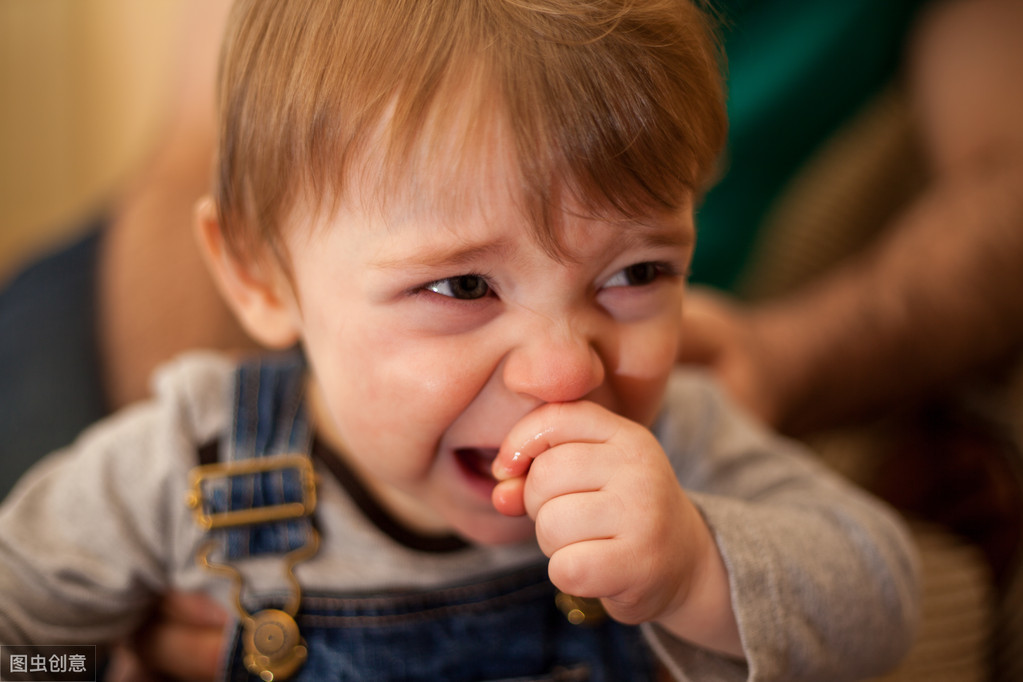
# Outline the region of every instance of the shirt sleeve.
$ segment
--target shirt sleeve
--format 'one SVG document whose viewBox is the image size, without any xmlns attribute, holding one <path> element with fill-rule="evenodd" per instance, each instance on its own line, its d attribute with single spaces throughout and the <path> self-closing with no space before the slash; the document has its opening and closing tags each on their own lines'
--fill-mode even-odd
<svg viewBox="0 0 1023 682">
<path fill-rule="evenodd" d="M 706 520 L 728 569 L 732 600 L 746 659 L 743 663 L 715 655 L 678 640 L 656 626 L 645 626 L 648 638 L 678 680 L 831 680 L 856 680 L 876 675 L 895 665 L 907 651 L 914 637 L 918 613 L 917 559 L 908 533 L 895 512 L 822 465 L 799 445 L 768 432 L 733 408 L 710 380 L 699 374 L 675 380 L 658 433 L 682 484 Z"/>
<path fill-rule="evenodd" d="M 192 560 L 188 553 L 198 535 L 185 502 L 187 472 L 196 462 L 196 421 L 182 394 L 196 387 L 192 385 L 163 392 L 151 401 L 136 406 L 86 430 L 74 444 L 43 459 L 13 489 L 0 508 L 0 644 L 105 644 L 133 632 L 149 613 L 159 595 L 171 587 L 173 571 Z M 170 374 L 182 374 L 179 366 Z"/>
</svg>

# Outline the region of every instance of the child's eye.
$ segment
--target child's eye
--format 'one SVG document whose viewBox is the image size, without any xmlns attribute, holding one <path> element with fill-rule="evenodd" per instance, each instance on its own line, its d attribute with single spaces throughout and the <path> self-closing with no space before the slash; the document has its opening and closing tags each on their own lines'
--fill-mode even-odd
<svg viewBox="0 0 1023 682">
<path fill-rule="evenodd" d="M 642 262 L 627 267 L 617 272 L 604 284 L 604 288 L 613 287 L 631 287 L 648 285 L 663 276 L 673 274 L 672 266 L 664 263 L 648 262 Z"/>
<path fill-rule="evenodd" d="M 479 275 L 469 274 L 435 281 L 424 285 L 423 289 L 448 297 L 461 300 L 473 300 L 482 298 L 488 295 L 491 290 L 489 285 L 484 277 Z"/>
</svg>

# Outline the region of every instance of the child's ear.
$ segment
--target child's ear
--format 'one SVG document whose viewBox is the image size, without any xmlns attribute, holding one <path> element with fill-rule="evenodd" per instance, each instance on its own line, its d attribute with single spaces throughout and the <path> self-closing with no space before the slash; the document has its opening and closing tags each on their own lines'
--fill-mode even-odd
<svg viewBox="0 0 1023 682">
<path fill-rule="evenodd" d="M 288 281 L 278 264 L 265 259 L 257 263 L 240 261 L 228 248 L 223 235 L 214 203 L 208 196 L 198 204 L 196 211 L 196 234 L 199 245 L 219 290 L 243 326 L 254 339 L 271 348 L 288 348 L 299 340 L 298 313 Z"/>
</svg>

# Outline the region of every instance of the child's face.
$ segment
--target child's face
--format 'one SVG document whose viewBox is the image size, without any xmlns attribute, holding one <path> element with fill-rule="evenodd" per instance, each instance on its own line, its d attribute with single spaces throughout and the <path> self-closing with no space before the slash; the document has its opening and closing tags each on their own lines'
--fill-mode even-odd
<svg viewBox="0 0 1023 682">
<path fill-rule="evenodd" d="M 392 205 L 386 216 L 348 206 L 314 228 L 289 230 L 285 239 L 293 270 L 294 318 L 315 375 L 311 389 L 314 420 L 321 434 L 335 445 L 386 506 L 411 525 L 427 531 L 451 530 L 480 543 L 520 542 L 533 534 L 531 520 L 500 515 L 491 504 L 490 462 L 513 424 L 543 403 L 589 400 L 647 426 L 655 418 L 676 353 L 685 273 L 694 237 L 690 210 L 652 218 L 641 225 L 580 218 L 567 213 L 561 241 L 568 258 L 553 257 L 536 242 L 519 208 L 501 192 L 478 188 L 469 207 L 445 215 Z"/>
</svg>

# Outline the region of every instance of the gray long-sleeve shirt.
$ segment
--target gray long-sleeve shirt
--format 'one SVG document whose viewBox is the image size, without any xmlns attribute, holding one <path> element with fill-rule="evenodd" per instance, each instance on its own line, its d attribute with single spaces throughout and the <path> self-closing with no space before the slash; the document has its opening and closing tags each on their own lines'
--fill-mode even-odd
<svg viewBox="0 0 1023 682">
<path fill-rule="evenodd" d="M 705 517 L 726 563 L 746 659 L 743 663 L 709 653 L 647 625 L 644 632 L 665 665 L 681 680 L 855 680 L 874 674 L 894 664 L 910 646 L 917 614 L 916 561 L 907 534 L 891 512 L 817 463 L 796 445 L 768 434 L 733 409 L 705 374 L 679 370 L 672 379 L 656 432 L 683 486 Z M 0 644 L 109 642 L 136 629 L 160 594 L 171 589 L 206 591 L 231 608 L 230 582 L 198 567 L 194 557 L 206 538 L 185 503 L 188 471 L 196 465 L 197 446 L 215 439 L 230 422 L 233 363 L 222 355 L 194 354 L 179 359 L 157 374 L 154 398 L 89 429 L 73 446 L 46 459 L 25 477 L 0 509 Z M 413 551 L 393 541 L 362 514 L 335 478 L 320 471 L 318 523 L 324 541 L 318 554 L 295 571 L 305 590 L 363 593 L 398 587 L 431 589 L 541 560 L 536 544 L 495 547 L 474 546 L 451 555 Z M 246 589 L 255 593 L 287 590 L 279 563 L 256 561 L 246 568 Z"/>
</svg>

